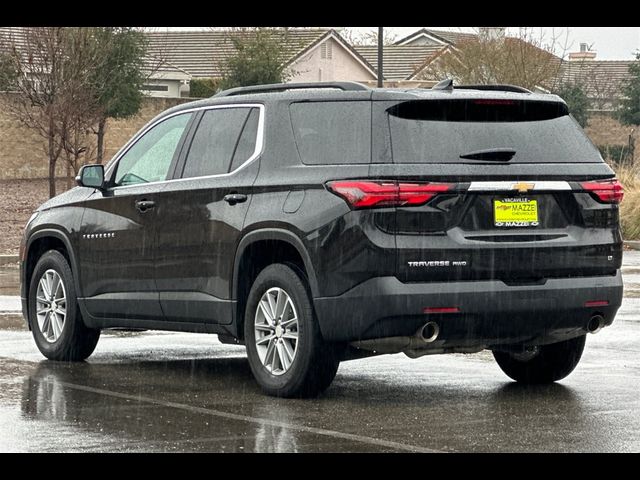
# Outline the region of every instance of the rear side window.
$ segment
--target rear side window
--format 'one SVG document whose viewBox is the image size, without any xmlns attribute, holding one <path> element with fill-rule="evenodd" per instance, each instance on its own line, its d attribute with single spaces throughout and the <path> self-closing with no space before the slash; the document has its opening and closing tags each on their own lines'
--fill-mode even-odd
<svg viewBox="0 0 640 480">
<path fill-rule="evenodd" d="M 371 151 L 371 101 L 355 101 L 353 102 L 316 102 L 294 103 L 290 105 L 290 113 L 296 143 L 303 163 L 313 165 L 340 164 L 361 164 L 370 163 Z"/>
<path fill-rule="evenodd" d="M 259 119 L 259 108 L 252 108 L 250 113 L 246 120 L 233 157 L 230 169 L 230 171 L 234 171 L 244 163 L 255 153 Z"/>
<path fill-rule="evenodd" d="M 576 122 L 570 117 L 566 106 L 558 102 L 524 101 L 481 99 L 466 100 L 431 100 L 402 102 L 387 109 L 390 131 L 392 152 L 394 163 L 432 163 L 465 162 L 482 152 L 490 152 L 485 156 L 491 161 L 491 152 L 506 151 L 515 152 L 507 163 L 603 162 L 600 154 Z"/>
<path fill-rule="evenodd" d="M 183 174 L 184 178 L 223 174 L 228 173 L 247 120 L 254 109 L 244 107 L 242 108 L 219 108 L 205 111 L 194 135 L 187 156 Z M 247 144 L 251 142 L 247 139 L 243 144 L 243 149 L 248 149 Z M 254 134 L 253 144 L 255 148 L 255 135 Z"/>
</svg>

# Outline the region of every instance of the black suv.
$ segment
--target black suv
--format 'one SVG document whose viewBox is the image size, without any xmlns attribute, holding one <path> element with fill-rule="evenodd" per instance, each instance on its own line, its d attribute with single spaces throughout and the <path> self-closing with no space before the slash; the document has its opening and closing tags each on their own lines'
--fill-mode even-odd
<svg viewBox="0 0 640 480">
<path fill-rule="evenodd" d="M 330 386 L 340 361 L 379 354 L 403 352 L 413 358 L 428 354 L 491 350 L 504 373 L 520 382 L 551 382 L 567 376 L 579 361 L 587 334 L 611 324 L 622 300 L 622 243 L 618 211 L 623 192 L 616 178 L 558 96 L 537 94 L 512 86 L 453 86 L 449 80 L 430 89 L 371 89 L 355 83 L 269 85 L 228 90 L 212 98 L 174 107 L 155 118 L 121 149 L 105 169 L 99 165 L 85 166 L 78 177 L 79 186 L 41 205 L 26 227 L 21 253 L 22 308 L 40 351 L 51 360 L 83 360 L 93 352 L 102 328 L 155 329 L 219 334 L 220 341 L 245 344 L 251 369 L 264 392 L 280 396 L 313 396 Z"/>
</svg>

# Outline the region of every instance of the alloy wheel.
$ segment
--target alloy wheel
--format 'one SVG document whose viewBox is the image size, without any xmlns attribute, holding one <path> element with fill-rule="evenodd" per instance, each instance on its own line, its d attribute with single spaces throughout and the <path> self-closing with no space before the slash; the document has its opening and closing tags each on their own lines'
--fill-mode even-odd
<svg viewBox="0 0 640 480">
<path fill-rule="evenodd" d="M 289 294 L 281 288 L 275 287 L 267 290 L 259 301 L 255 316 L 254 328 L 255 332 L 255 344 L 259 358 L 265 368 L 273 375 L 282 375 L 288 371 L 293 363 L 297 352 L 298 340 L 298 318 L 295 306 Z"/>
</svg>

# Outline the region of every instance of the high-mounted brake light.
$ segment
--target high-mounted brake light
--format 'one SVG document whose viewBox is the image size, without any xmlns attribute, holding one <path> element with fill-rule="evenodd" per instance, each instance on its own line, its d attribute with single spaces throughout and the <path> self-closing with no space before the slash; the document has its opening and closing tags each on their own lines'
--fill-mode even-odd
<svg viewBox="0 0 640 480">
<path fill-rule="evenodd" d="M 460 308 L 458 307 L 425 307 L 427 308 L 423 308 L 423 313 L 428 314 L 441 314 L 460 313 Z"/>
<path fill-rule="evenodd" d="M 396 206 L 416 206 L 423 205 L 439 193 L 446 192 L 452 188 L 454 184 L 438 183 L 407 183 L 363 181 L 357 180 L 333 181 L 327 183 L 328 189 L 344 199 L 354 208 L 366 208 Z"/>
<path fill-rule="evenodd" d="M 609 180 L 582 182 L 581 185 L 584 190 L 596 196 L 599 201 L 605 203 L 620 203 L 622 200 L 624 195 L 624 191 L 623 187 L 617 179 L 612 179 Z"/>
<path fill-rule="evenodd" d="M 472 102 L 477 105 L 515 105 L 516 102 L 512 100 L 502 99 L 477 99 Z"/>
</svg>

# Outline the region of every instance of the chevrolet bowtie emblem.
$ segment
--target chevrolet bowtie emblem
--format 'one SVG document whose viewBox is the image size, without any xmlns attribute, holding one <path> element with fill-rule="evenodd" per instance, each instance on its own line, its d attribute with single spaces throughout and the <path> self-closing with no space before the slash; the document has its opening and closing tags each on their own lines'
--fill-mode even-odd
<svg viewBox="0 0 640 480">
<path fill-rule="evenodd" d="M 511 188 L 512 190 L 516 190 L 521 193 L 525 193 L 531 190 L 535 187 L 535 184 L 533 183 L 520 182 L 512 185 Z"/>
</svg>

